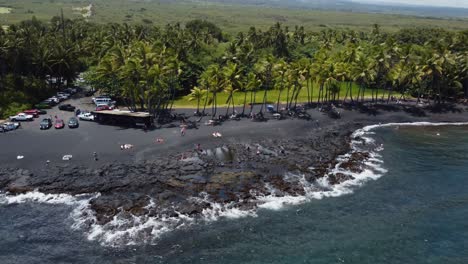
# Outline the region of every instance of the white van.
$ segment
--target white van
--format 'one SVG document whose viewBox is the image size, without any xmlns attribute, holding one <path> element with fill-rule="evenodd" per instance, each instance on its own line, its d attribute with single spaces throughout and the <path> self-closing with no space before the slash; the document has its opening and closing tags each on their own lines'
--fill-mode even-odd
<svg viewBox="0 0 468 264">
<path fill-rule="evenodd" d="M 94 102 L 96 106 L 100 105 L 104 105 L 104 104 L 108 105 L 112 103 L 113 102 L 112 99 L 108 98 L 96 98 L 94 101 Z"/>
</svg>

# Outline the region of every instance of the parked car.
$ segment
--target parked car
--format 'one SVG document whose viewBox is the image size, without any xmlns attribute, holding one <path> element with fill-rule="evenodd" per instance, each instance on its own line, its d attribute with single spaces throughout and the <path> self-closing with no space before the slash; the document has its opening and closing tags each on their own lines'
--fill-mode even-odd
<svg viewBox="0 0 468 264">
<path fill-rule="evenodd" d="M 112 101 L 112 100 L 109 96 L 103 95 L 95 97 L 92 98 L 93 103 L 97 104 L 100 103 L 107 103 Z"/>
<path fill-rule="evenodd" d="M 76 93 L 77 93 L 77 89 L 75 88 L 68 88 L 64 90 L 64 92 L 69 94 L 72 95 Z"/>
<path fill-rule="evenodd" d="M 59 108 L 58 106 L 59 110 L 68 111 L 74 112 L 76 107 L 69 104 L 62 104 L 64 105 L 60 105 Z"/>
<path fill-rule="evenodd" d="M 69 99 L 70 96 L 67 94 L 59 93 L 58 92 L 56 96 L 62 101 Z"/>
<path fill-rule="evenodd" d="M 64 126 L 64 121 L 61 119 L 57 119 L 55 122 L 55 126 L 54 124 L 55 129 L 60 129 L 64 128 L 65 124 Z"/>
<path fill-rule="evenodd" d="M 59 98 L 55 96 L 52 97 L 48 98 L 50 99 L 46 99 L 49 100 L 55 104 L 55 105 L 59 103 L 61 101 L 60 98 Z"/>
<path fill-rule="evenodd" d="M 20 113 L 15 116 L 11 116 L 9 117 L 10 121 L 31 121 L 35 118 L 34 117 L 33 115 L 29 115 L 24 113 Z"/>
<path fill-rule="evenodd" d="M 43 102 L 45 101 L 41 102 L 37 104 L 34 106 L 35 108 L 40 110 L 43 109 L 50 109 L 51 107 L 51 105 L 47 102 Z"/>
<path fill-rule="evenodd" d="M 52 107 L 53 105 L 54 107 L 57 103 L 57 101 L 56 100 L 52 98 L 47 98 L 49 99 L 46 99 L 39 103 L 42 104 L 46 104 Z"/>
<path fill-rule="evenodd" d="M 38 111 L 39 115 L 46 115 L 47 113 L 47 111 L 42 109 L 34 109 Z"/>
<path fill-rule="evenodd" d="M 81 120 L 90 121 L 94 121 L 94 115 L 91 113 L 80 113 L 82 114 L 78 115 L 78 118 Z"/>
<path fill-rule="evenodd" d="M 21 125 L 20 123 L 16 122 L 7 122 L 2 125 L 4 129 L 5 133 L 6 131 L 10 131 L 18 129 Z"/>
<path fill-rule="evenodd" d="M 78 128 L 79 126 L 78 118 L 77 120 L 75 117 L 71 117 L 68 122 L 68 127 L 71 128 Z"/>
<path fill-rule="evenodd" d="M 39 117 L 40 112 L 36 109 L 29 109 L 31 110 L 26 110 L 22 112 L 29 115 L 31 115 L 35 118 Z"/>
<path fill-rule="evenodd" d="M 20 127 L 20 123 L 14 122 L 5 122 L 7 123 L 0 124 L 0 133 L 4 133 L 6 132 L 15 130 L 19 128 Z"/>
<path fill-rule="evenodd" d="M 95 110 L 97 111 L 112 110 L 112 108 L 110 106 L 106 105 L 101 105 L 97 106 Z"/>
<path fill-rule="evenodd" d="M 18 129 L 21 125 L 20 123 L 16 122 L 7 122 L 2 125 L 4 129 L 5 133 L 6 131 L 10 131 Z"/>
<path fill-rule="evenodd" d="M 52 119 L 50 118 L 44 118 L 40 123 L 40 129 L 43 130 L 48 129 L 52 127 Z"/>
</svg>

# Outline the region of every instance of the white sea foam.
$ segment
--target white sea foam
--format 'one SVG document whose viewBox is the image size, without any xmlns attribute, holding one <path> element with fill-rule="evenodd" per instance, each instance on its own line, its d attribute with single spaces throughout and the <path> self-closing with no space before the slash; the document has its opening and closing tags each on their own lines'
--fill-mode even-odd
<svg viewBox="0 0 468 264">
<path fill-rule="evenodd" d="M 73 196 L 68 194 L 47 194 L 34 190 L 34 191 L 21 194 L 13 195 L 6 193 L 0 193 L 0 204 L 20 204 L 30 202 L 50 204 L 76 205 L 81 203 L 85 200 L 88 201 L 90 195 Z"/>
<path fill-rule="evenodd" d="M 243 202 L 222 204 L 214 202 L 205 192 L 191 199 L 192 202 L 210 205 L 203 210 L 200 217 L 195 218 L 181 213 L 171 216 L 163 214 L 156 214 L 137 216 L 124 211 L 120 208 L 115 216 L 110 221 L 103 225 L 99 225 L 95 213 L 91 208 L 90 200 L 100 194 L 77 196 L 65 194 L 46 194 L 36 191 L 28 193 L 16 195 L 0 194 L 0 204 L 14 204 L 30 202 L 71 205 L 75 207 L 69 217 L 74 221 L 71 228 L 83 231 L 88 239 L 100 242 L 103 246 L 116 246 L 142 244 L 156 244 L 163 235 L 174 230 L 190 226 L 196 223 L 209 223 L 223 218 L 230 219 L 236 219 L 244 217 L 257 217 L 257 212 L 256 208 L 244 209 L 237 205 Z M 435 123 L 420 122 L 416 123 L 392 123 L 367 126 L 357 130 L 352 134 L 351 147 L 350 153 L 339 156 L 335 167 L 330 169 L 326 176 L 311 182 L 307 181 L 304 175 L 288 173 L 284 175 L 284 179 L 299 185 L 304 189 L 304 195 L 294 195 L 286 194 L 268 184 L 264 187 L 268 190 L 268 196 L 256 191 L 251 191 L 253 199 L 245 202 L 251 204 L 256 204 L 258 209 L 269 210 L 280 210 L 286 207 L 302 204 L 315 199 L 321 199 L 351 194 L 358 188 L 369 181 L 379 179 L 387 172 L 382 157 L 379 153 L 384 149 L 384 145 L 378 145 L 373 137 L 375 129 L 380 127 L 401 126 L 434 126 L 457 125 L 468 125 L 468 123 Z M 361 171 L 358 173 L 346 170 L 341 166 L 344 162 L 348 162 L 354 152 L 368 152 L 370 156 L 361 162 Z M 339 174 L 353 177 L 351 179 L 332 186 L 329 182 L 330 177 Z M 157 212 L 157 203 L 151 198 L 145 209 Z"/>
</svg>

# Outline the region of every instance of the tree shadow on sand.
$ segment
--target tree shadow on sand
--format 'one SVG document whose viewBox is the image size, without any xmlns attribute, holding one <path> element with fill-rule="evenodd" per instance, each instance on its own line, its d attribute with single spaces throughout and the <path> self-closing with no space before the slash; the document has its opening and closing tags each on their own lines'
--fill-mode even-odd
<svg viewBox="0 0 468 264">
<path fill-rule="evenodd" d="M 423 117 L 427 116 L 426 113 L 426 112 L 423 108 L 416 106 L 404 106 L 403 109 L 404 111 L 412 116 L 419 117 Z"/>
<path fill-rule="evenodd" d="M 362 113 L 373 116 L 377 116 L 377 115 L 381 114 L 381 113 L 375 105 L 369 105 L 361 104 L 363 105 L 358 105 L 357 107 L 360 113 Z"/>
<path fill-rule="evenodd" d="M 442 104 L 437 104 L 426 107 L 426 110 L 430 111 L 432 113 L 459 113 L 463 112 L 463 109 L 459 108 L 456 104 L 450 103 L 446 103 Z"/>
</svg>

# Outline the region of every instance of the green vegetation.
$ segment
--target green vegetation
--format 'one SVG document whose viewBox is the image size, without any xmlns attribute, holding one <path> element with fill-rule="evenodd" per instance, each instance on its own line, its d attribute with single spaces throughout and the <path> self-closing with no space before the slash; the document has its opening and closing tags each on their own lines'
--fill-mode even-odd
<svg viewBox="0 0 468 264">
<path fill-rule="evenodd" d="M 183 96 L 177 99 L 174 103 L 174 107 L 179 108 L 197 108 L 197 100 L 193 98 L 193 95 L 189 94 L 190 95 Z M 278 96 L 280 96 L 280 103 L 285 104 L 288 100 L 286 92 L 279 95 L 279 90 L 272 90 L 268 92 L 267 103 L 275 105 L 277 102 Z M 239 92 L 234 93 L 234 97 L 233 99 L 235 106 L 242 106 L 243 102 L 246 92 L 239 91 Z M 228 93 L 218 93 L 216 101 L 221 102 L 217 105 L 223 107 L 227 106 L 228 99 L 229 95 Z M 298 97 L 298 103 L 306 103 L 308 100 L 308 94 L 306 90 L 300 90 Z M 315 102 L 318 100 L 319 88 L 317 84 L 314 84 L 313 88 L 309 91 L 314 95 L 309 98 Z M 340 90 L 340 94 L 339 98 L 344 98 L 346 94 L 346 88 L 344 84 L 342 84 L 342 89 Z M 352 94 L 357 94 L 359 90 L 359 86 L 353 83 L 352 90 Z M 260 96 L 256 96 L 255 99 L 254 104 L 260 104 L 263 102 L 263 98 Z M 370 89 L 365 92 L 365 98 L 371 98 L 372 93 Z M 206 99 L 203 96 L 200 100 L 200 105 L 204 105 Z M 380 89 L 378 93 L 383 94 L 384 90 Z M 247 93 L 247 97 L 251 98 L 250 97 L 250 93 Z M 211 101 L 209 97 L 208 103 Z"/>
<path fill-rule="evenodd" d="M 279 22 L 286 26 L 293 27 L 300 24 L 310 30 L 316 31 L 326 28 L 335 28 L 361 30 L 366 30 L 374 24 L 382 25 L 382 30 L 394 32 L 402 28 L 436 26 L 446 29 L 460 30 L 468 28 L 468 19 L 446 19 L 415 17 L 402 15 L 393 15 L 311 10 L 313 9 L 291 9 L 260 6 L 231 5 L 202 1 L 161 1 L 155 0 L 151 1 L 109 0 L 93 0 L 92 16 L 88 18 L 90 22 L 101 23 L 117 23 L 140 24 L 144 21 L 150 22 L 154 25 L 161 26 L 178 23 L 184 24 L 192 20 L 198 19 L 211 21 L 227 32 L 234 34 L 240 31 L 246 31 L 250 26 L 254 26 L 258 29 L 267 30 L 272 24 Z M 0 25 L 13 24 L 30 19 L 34 16 L 41 21 L 48 21 L 51 17 L 59 15 L 62 9 L 66 17 L 73 18 L 82 18 L 83 14 L 76 8 L 83 8 L 89 5 L 90 1 L 75 0 L 1 0 L 0 5 L 14 8 L 11 14 L 0 15 Z"/>
<path fill-rule="evenodd" d="M 394 32 L 383 31 L 377 24 L 365 31 L 342 29 L 327 29 L 313 31 L 301 26 L 289 28 L 277 23 L 263 31 L 254 27 L 231 35 L 216 24 L 202 20 L 190 20 L 184 27 L 177 23 L 159 27 L 149 23 L 134 25 L 112 23 L 108 24 L 98 24 L 79 19 L 71 20 L 55 16 L 48 24 L 34 18 L 0 31 L 0 116 L 6 116 L 21 108 L 35 104 L 66 85 L 72 85 L 79 73 L 83 71 L 88 84 L 115 97 L 120 103 L 135 111 L 148 111 L 158 120 L 166 119 L 173 106 L 194 105 L 200 113 L 210 109 L 213 117 L 233 111 L 233 106 L 260 103 L 260 112 L 265 110 L 267 104 L 275 104 L 278 111 L 282 102 L 290 110 L 295 110 L 298 103 L 323 105 L 339 101 L 362 103 L 366 97 L 373 102 L 390 100 L 395 96 L 412 96 L 418 99 L 431 99 L 435 104 L 467 96 L 468 82 L 468 31 L 451 31 L 434 28 L 420 28 L 404 29 Z M 228 110 L 220 114 L 217 108 L 223 104 Z"/>
</svg>

